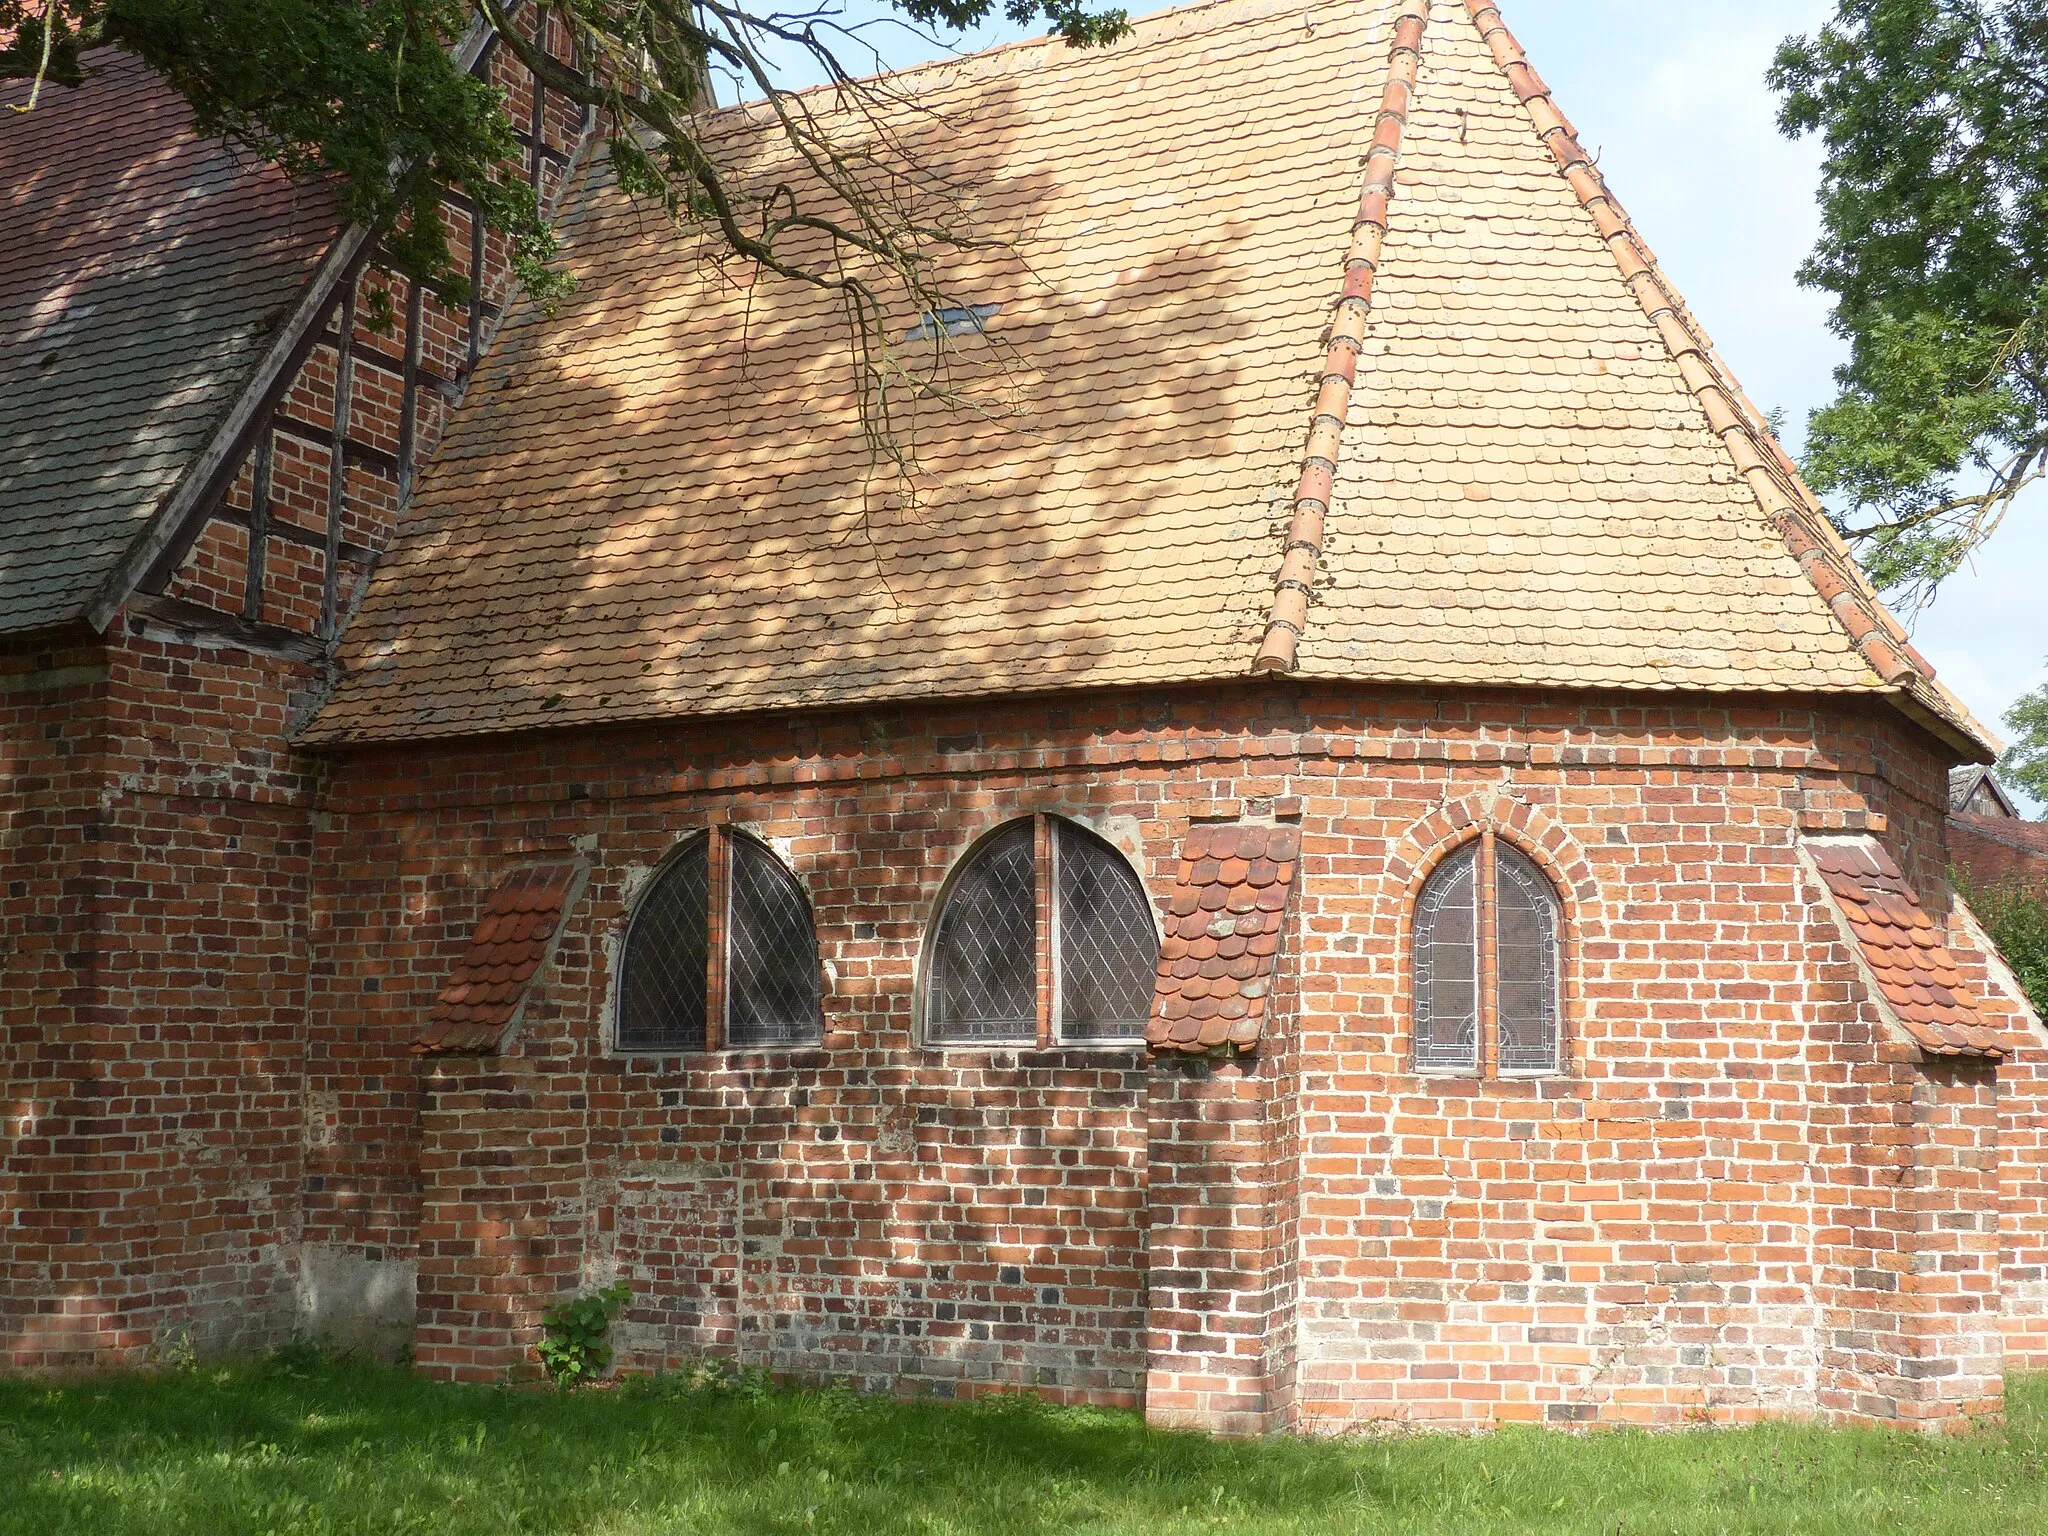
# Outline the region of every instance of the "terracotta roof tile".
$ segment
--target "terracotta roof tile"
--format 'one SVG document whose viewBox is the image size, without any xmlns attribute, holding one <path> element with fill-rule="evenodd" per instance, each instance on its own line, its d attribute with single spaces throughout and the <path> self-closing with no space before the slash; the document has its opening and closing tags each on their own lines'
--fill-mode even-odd
<svg viewBox="0 0 2048 1536">
<path fill-rule="evenodd" d="M 1463 0 L 1466 14 L 1581 206 L 1592 219 L 1623 280 L 1669 352 L 1683 380 L 1742 480 L 1833 618 L 1875 674 L 1980 749 L 1996 755 L 1997 741 L 1935 677 L 1935 671 L 1880 600 L 1799 471 L 1659 266 L 1506 24 L 1495 0 Z"/>
<path fill-rule="evenodd" d="M 1873 839 L 1811 841 L 1806 846 L 1838 910 L 1844 918 L 1883 1003 L 1915 1042 L 1929 1054 L 2003 1057 L 2006 1047 L 1997 1033 L 1980 1025 L 1977 1000 L 1965 983 L 1937 925 L 1924 909 L 1889 854 Z"/>
<path fill-rule="evenodd" d="M 552 320 L 528 308 L 511 315 L 375 577 L 342 653 L 347 675 L 304 739 L 332 743 L 944 695 L 1218 679 L 1284 663 L 1315 677 L 1450 684 L 1892 693 L 1922 686 L 1851 632 L 1892 633 L 1862 589 L 1831 603 L 1778 526 L 1783 466 L 1742 405 L 1694 329 L 1648 310 L 1605 223 L 1619 212 L 1563 173 L 1532 74 L 1496 62 L 1489 12 L 1403 0 L 1231 0 L 1151 17 L 1107 50 L 1030 42 L 896 76 L 888 131 L 932 169 L 974 188 L 972 220 L 1006 243 L 955 262 L 952 291 L 1001 309 L 946 350 L 947 383 L 974 404 L 906 401 L 898 425 L 918 454 L 913 497 L 872 479 L 831 297 L 718 266 L 697 234 L 664 236 L 592 171 L 564 210 L 578 292 Z M 712 130 L 736 176 L 793 176 L 789 150 L 750 107 Z"/>
<path fill-rule="evenodd" d="M 1282 921 L 1298 865 L 1299 833 L 1296 828 L 1236 823 L 1196 825 L 1189 830 L 1171 895 L 1146 1040 L 1153 1051 L 1203 1054 L 1220 1049 L 1250 1051 L 1259 1039 L 1279 946 Z"/>
<path fill-rule="evenodd" d="M 507 874 L 490 890 L 466 952 L 437 999 L 429 1025 L 411 1047 L 416 1055 L 492 1052 L 516 1016 L 532 979 L 541 969 L 563 925 L 582 873 L 579 864 L 530 865 Z"/>
</svg>

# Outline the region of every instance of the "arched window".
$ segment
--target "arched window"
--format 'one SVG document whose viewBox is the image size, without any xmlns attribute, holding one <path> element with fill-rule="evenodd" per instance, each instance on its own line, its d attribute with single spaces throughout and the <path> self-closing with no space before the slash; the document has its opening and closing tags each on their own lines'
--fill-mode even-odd
<svg viewBox="0 0 2048 1536">
<path fill-rule="evenodd" d="M 1561 1053 L 1561 925 L 1557 899 L 1549 882 L 1528 858 L 1487 834 L 1447 856 L 1430 875 L 1416 902 L 1414 930 L 1414 1059 L 1419 1070 L 1473 1072 L 1483 1067 L 1509 1075 L 1558 1071 Z"/>
<path fill-rule="evenodd" d="M 616 1041 L 620 1051 L 664 1053 L 816 1043 L 822 1036 L 821 976 L 809 903 L 794 876 L 771 851 L 750 836 L 722 830 L 692 837 L 667 861 L 636 906 L 622 950 Z"/>
<path fill-rule="evenodd" d="M 1010 823 L 974 846 L 947 886 L 929 938 L 924 989 L 924 1034 L 932 1043 L 1033 1045 L 1122 1042 L 1142 1037 L 1153 989 L 1159 943 L 1151 908 L 1136 874 L 1118 851 L 1088 829 L 1055 816 L 1032 816 Z"/>
</svg>

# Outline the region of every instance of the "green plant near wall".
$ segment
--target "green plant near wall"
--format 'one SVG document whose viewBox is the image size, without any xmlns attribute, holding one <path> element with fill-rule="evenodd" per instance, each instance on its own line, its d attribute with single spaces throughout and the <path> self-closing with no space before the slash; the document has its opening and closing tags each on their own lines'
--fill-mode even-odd
<svg viewBox="0 0 2048 1536">
<path fill-rule="evenodd" d="M 2048 1015 L 2048 902 L 2042 893 L 2009 883 L 1976 891 L 1959 879 L 1956 884 L 1999 950 L 2037 1010 Z"/>
<path fill-rule="evenodd" d="M 557 1387 L 568 1389 L 599 1376 L 609 1365 L 614 1355 L 608 1337 L 613 1322 L 631 1297 L 630 1287 L 622 1280 L 601 1290 L 574 1297 L 543 1313 L 544 1336 L 536 1348 L 542 1364 Z"/>
</svg>

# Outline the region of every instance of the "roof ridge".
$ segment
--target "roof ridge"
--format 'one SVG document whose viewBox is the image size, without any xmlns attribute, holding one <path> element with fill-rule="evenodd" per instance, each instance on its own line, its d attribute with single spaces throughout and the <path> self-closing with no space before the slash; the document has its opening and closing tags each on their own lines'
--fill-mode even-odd
<svg viewBox="0 0 2048 1536">
<path fill-rule="evenodd" d="M 1627 286 L 1679 366 L 1681 377 L 1785 545 L 1864 661 L 1884 684 L 1907 691 L 1926 709 L 1987 747 L 1989 734 L 1935 678 L 1934 669 L 1911 643 L 1903 627 L 1883 604 L 1798 470 L 1660 266 L 1503 18 L 1497 0 L 1464 0 L 1465 11 L 1580 203 L 1594 221 Z"/>
<path fill-rule="evenodd" d="M 1388 70 L 1367 158 L 1367 172 L 1345 262 L 1345 278 L 1331 326 L 1325 363 L 1294 496 L 1294 509 L 1278 570 L 1269 618 L 1251 666 L 1254 673 L 1291 672 L 1295 667 L 1323 539 L 1341 443 L 1388 224 L 1396 167 L 1419 72 L 1421 41 L 1430 13 L 1430 0 L 1404 0 L 1389 47 Z"/>
</svg>

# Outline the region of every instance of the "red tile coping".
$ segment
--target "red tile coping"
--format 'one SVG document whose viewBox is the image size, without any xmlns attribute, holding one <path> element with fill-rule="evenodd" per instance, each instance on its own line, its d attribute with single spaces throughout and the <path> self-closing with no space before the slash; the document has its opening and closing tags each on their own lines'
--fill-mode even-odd
<svg viewBox="0 0 2048 1536">
<path fill-rule="evenodd" d="M 418 1055 L 490 1052 L 496 1048 L 505 1029 L 515 1017 L 532 980 L 545 961 L 564 920 L 580 866 L 568 863 L 522 867 L 502 877 L 490 892 L 467 949 L 435 1003 L 430 1023 L 411 1048 Z"/>
<path fill-rule="evenodd" d="M 1270 616 L 1252 665 L 1253 672 L 1292 672 L 1306 624 L 1340 448 L 1385 239 L 1400 152 L 1419 71 L 1422 38 L 1429 14 L 1429 0 L 1405 0 L 1389 44 L 1389 63 L 1374 134 L 1366 159 L 1367 171 L 1345 263 L 1345 278 L 1330 330 L 1326 358 L 1294 499 L 1294 510 L 1275 584 Z"/>
<path fill-rule="evenodd" d="M 1152 1051 L 1205 1054 L 1222 1047 L 1249 1052 L 1259 1039 L 1280 943 L 1282 920 L 1298 866 L 1299 829 L 1261 824 L 1230 823 L 1192 826 L 1188 834 L 1172 895 L 1145 1041 Z"/>
<path fill-rule="evenodd" d="M 1938 929 L 1890 857 L 1874 840 L 1808 844 L 1810 853 L 1853 934 L 1868 969 L 1889 1008 L 1914 1041 L 1930 1054 L 2002 1058 L 2006 1047 L 1997 1034 L 1979 1025 L 1977 1001 L 1964 983 Z"/>
</svg>

